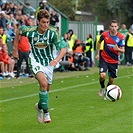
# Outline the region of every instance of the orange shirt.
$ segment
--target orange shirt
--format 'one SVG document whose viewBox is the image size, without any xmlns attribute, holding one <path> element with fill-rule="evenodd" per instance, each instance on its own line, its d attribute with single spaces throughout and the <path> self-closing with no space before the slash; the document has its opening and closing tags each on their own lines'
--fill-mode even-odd
<svg viewBox="0 0 133 133">
<path fill-rule="evenodd" d="M 73 63 L 73 56 L 69 56 L 68 59 L 69 62 L 72 63 Z"/>
<path fill-rule="evenodd" d="M 72 51 L 75 53 L 83 53 L 82 48 L 82 46 L 78 46 L 75 50 Z"/>
<path fill-rule="evenodd" d="M 22 35 L 18 43 L 18 50 L 22 51 L 23 52 L 28 52 L 30 49 L 29 43 L 27 37 L 23 36 Z"/>
<path fill-rule="evenodd" d="M 2 51 L 1 49 L 0 52 L 0 61 L 2 61 L 7 64 L 9 64 L 8 61 L 10 58 L 10 57 L 7 53 Z"/>
</svg>

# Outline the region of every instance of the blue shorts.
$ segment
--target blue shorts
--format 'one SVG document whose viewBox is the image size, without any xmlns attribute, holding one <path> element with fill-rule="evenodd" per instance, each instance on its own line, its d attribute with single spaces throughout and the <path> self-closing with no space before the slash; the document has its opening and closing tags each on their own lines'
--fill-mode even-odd
<svg viewBox="0 0 133 133">
<path fill-rule="evenodd" d="M 113 78 L 117 78 L 118 66 L 118 64 L 114 64 L 108 63 L 100 56 L 99 67 L 100 67 L 100 71 L 98 72 L 102 73 L 105 72 L 106 73 L 108 69 L 108 76 Z"/>
</svg>

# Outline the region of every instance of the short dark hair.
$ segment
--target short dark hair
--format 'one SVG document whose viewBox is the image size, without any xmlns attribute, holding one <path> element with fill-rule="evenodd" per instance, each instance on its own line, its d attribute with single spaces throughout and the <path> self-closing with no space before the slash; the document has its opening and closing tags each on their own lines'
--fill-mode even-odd
<svg viewBox="0 0 133 133">
<path fill-rule="evenodd" d="M 117 23 L 118 25 L 118 21 L 116 20 L 111 20 L 110 22 L 110 26 L 112 23 Z"/>
<path fill-rule="evenodd" d="M 49 19 L 50 17 L 50 15 L 48 11 L 43 9 L 42 9 L 38 12 L 37 17 L 37 18 L 39 21 L 43 18 Z"/>
<path fill-rule="evenodd" d="M 100 35 L 105 31 L 101 30 L 100 30 Z"/>
</svg>

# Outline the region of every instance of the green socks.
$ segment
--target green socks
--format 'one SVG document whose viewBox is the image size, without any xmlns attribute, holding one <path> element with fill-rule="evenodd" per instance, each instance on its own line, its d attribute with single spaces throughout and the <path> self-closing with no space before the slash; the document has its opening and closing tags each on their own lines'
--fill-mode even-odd
<svg viewBox="0 0 133 133">
<path fill-rule="evenodd" d="M 40 98 L 38 105 L 38 107 L 39 109 L 48 110 L 48 95 L 47 91 L 41 90 L 39 92 L 39 100 Z"/>
</svg>

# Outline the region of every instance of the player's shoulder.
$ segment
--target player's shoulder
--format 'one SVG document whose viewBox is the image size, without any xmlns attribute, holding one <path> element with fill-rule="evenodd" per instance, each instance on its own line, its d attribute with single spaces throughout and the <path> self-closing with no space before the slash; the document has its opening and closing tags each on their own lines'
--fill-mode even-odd
<svg viewBox="0 0 133 133">
<path fill-rule="evenodd" d="M 120 39 L 124 39 L 124 36 L 119 32 L 118 31 L 117 35 Z"/>
<path fill-rule="evenodd" d="M 109 34 L 109 30 L 107 31 L 105 31 L 101 34 L 104 36 L 108 35 Z"/>
<path fill-rule="evenodd" d="M 24 25 L 20 27 L 20 30 L 23 31 L 32 31 L 37 30 L 37 26 L 26 26 Z"/>
<path fill-rule="evenodd" d="M 58 32 L 57 28 L 51 25 L 50 24 L 48 28 L 50 31 L 57 32 Z"/>
</svg>

